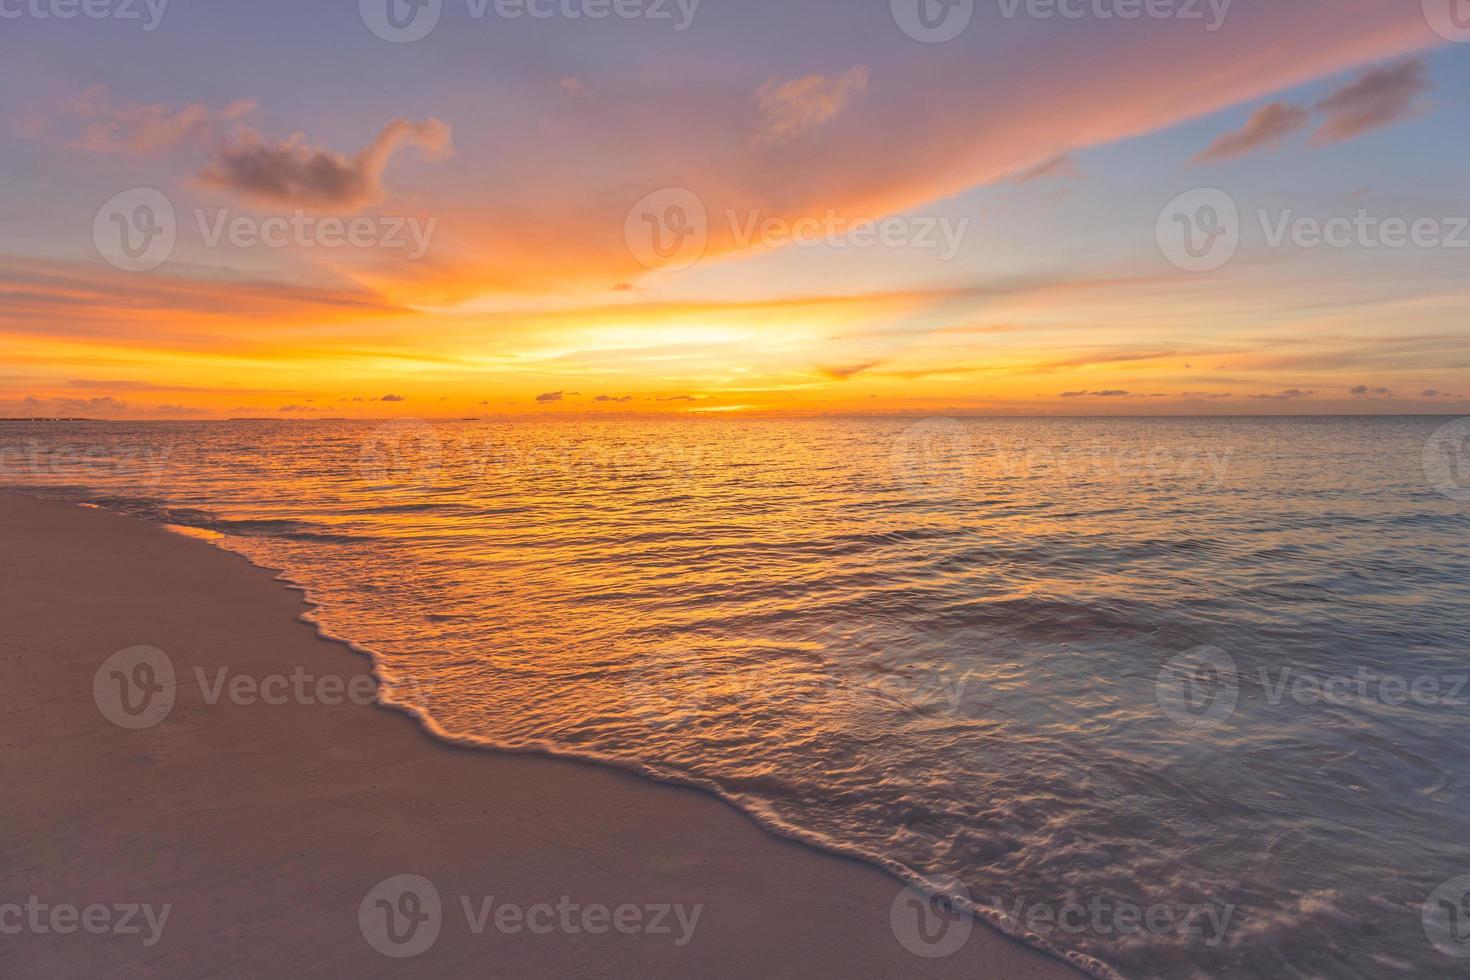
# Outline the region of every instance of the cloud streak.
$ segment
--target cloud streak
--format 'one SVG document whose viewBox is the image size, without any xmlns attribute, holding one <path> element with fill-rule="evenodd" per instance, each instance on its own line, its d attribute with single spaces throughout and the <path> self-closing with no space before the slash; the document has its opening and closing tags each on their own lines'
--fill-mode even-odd
<svg viewBox="0 0 1470 980">
<path fill-rule="evenodd" d="M 1195 163 L 1217 162 L 1236 158 L 1279 143 L 1292 134 L 1309 126 L 1311 115 L 1309 109 L 1284 102 L 1274 102 L 1256 111 L 1241 130 L 1220 136 L 1208 147 L 1194 158 Z"/>
<path fill-rule="evenodd" d="M 1418 97 L 1430 88 L 1423 59 L 1413 59 L 1398 64 L 1371 69 L 1349 84 L 1337 90 L 1317 104 L 1317 109 L 1326 114 L 1326 119 L 1312 137 L 1313 145 L 1325 145 L 1355 138 L 1369 132 L 1389 126 L 1410 116 L 1416 109 Z"/>
</svg>

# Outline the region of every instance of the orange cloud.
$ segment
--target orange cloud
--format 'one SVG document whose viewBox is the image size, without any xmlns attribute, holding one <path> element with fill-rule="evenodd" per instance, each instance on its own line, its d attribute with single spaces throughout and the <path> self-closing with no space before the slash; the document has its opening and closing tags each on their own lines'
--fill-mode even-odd
<svg viewBox="0 0 1470 980">
<path fill-rule="evenodd" d="M 815 74 L 782 83 L 769 79 L 756 95 L 764 119 L 756 142 L 777 143 L 790 141 L 811 132 L 843 112 L 857 95 L 866 90 L 869 82 L 869 68 L 858 66 L 839 76 L 831 77 Z"/>
</svg>

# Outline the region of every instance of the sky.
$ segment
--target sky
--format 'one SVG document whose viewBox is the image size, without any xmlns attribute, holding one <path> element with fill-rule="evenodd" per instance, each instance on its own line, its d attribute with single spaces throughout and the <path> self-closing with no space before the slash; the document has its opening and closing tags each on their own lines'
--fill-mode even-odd
<svg viewBox="0 0 1470 980">
<path fill-rule="evenodd" d="M 1389 414 L 1470 412 L 1470 205 L 1463 168 L 1470 142 L 1470 8 L 1461 0 L 375 0 L 0 0 L 0 415 L 158 419 L 641 414 L 800 415 Z"/>
</svg>

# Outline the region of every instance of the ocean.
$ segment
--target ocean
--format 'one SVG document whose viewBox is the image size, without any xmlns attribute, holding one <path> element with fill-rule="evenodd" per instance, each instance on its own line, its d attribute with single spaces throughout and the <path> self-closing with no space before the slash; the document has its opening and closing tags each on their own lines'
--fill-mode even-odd
<svg viewBox="0 0 1470 980">
<path fill-rule="evenodd" d="M 1100 961 L 1095 972 L 1134 978 L 1373 978 L 1465 975 L 1470 933 L 1470 797 L 1470 424 L 1447 418 L 890 419 L 682 419 L 617 421 L 0 423 L 0 484 L 120 510 L 208 538 L 304 588 L 320 629 L 372 652 L 387 698 L 446 739 L 600 760 L 716 792 L 775 832 L 871 861 L 974 907 L 1006 929 Z"/>
</svg>

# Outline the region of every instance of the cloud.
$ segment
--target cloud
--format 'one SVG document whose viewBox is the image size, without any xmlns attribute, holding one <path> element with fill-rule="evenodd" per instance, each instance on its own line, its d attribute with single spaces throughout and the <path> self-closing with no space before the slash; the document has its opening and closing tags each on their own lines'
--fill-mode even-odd
<svg viewBox="0 0 1470 980">
<path fill-rule="evenodd" d="M 1423 60 L 1416 58 L 1393 65 L 1371 69 L 1318 103 L 1317 108 L 1328 116 L 1311 140 L 1314 145 L 1324 145 L 1347 140 L 1395 123 L 1409 116 L 1415 108 L 1416 98 L 1430 89 Z"/>
<path fill-rule="evenodd" d="M 406 402 L 408 399 L 404 396 L 394 394 L 391 394 L 380 397 L 379 401 L 384 402 L 395 403 Z"/>
<path fill-rule="evenodd" d="M 1015 175 L 1011 181 L 1022 184 L 1049 177 L 1059 177 L 1082 178 L 1081 172 L 1070 154 L 1062 154 L 1046 160 Z"/>
<path fill-rule="evenodd" d="M 453 152 L 451 127 L 440 119 L 430 118 L 419 124 L 398 118 L 388 122 L 370 144 L 351 158 L 322 147 L 307 146 L 301 133 L 279 141 L 269 141 L 253 130 L 243 126 L 216 150 L 215 159 L 197 177 L 206 186 L 228 190 L 254 202 L 310 207 L 319 206 L 356 210 L 380 202 L 386 195 L 382 185 L 382 177 L 392 155 L 403 146 L 416 146 L 431 160 L 442 159 Z"/>
<path fill-rule="evenodd" d="M 1090 397 L 1105 398 L 1124 397 L 1131 396 L 1131 392 L 1124 390 L 1103 390 L 1099 391 L 1074 391 L 1061 393 L 1059 397 L 1066 398 L 1073 398 Z"/>
<path fill-rule="evenodd" d="M 597 402 L 612 403 L 624 403 L 632 401 L 632 396 L 619 396 L 599 395 L 593 400 Z"/>
<path fill-rule="evenodd" d="M 217 116 L 204 104 L 190 103 L 176 110 L 165 105 L 131 103 L 120 106 L 112 106 L 106 85 L 96 85 L 89 89 L 70 106 L 72 114 L 86 122 L 82 134 L 71 146 L 101 153 L 121 153 L 150 154 L 173 148 L 181 143 L 206 139 L 214 133 Z M 236 120 L 254 111 L 257 104 L 252 100 L 240 100 L 229 105 L 217 114 L 218 120 Z"/>
<path fill-rule="evenodd" d="M 550 403 L 559 402 L 563 400 L 565 396 L 565 391 L 557 391 L 538 395 L 535 400 L 539 403 Z"/>
<path fill-rule="evenodd" d="M 1258 109 L 1240 130 L 1220 136 L 1208 147 L 1194 158 L 1195 163 L 1212 162 L 1236 158 L 1279 142 L 1291 134 L 1309 125 L 1311 113 L 1307 108 L 1283 102 L 1275 102 Z"/>
<path fill-rule="evenodd" d="M 1257 400 L 1267 400 L 1284 401 L 1311 398 L 1316 394 L 1315 390 L 1304 390 L 1293 388 L 1274 394 L 1261 394 L 1251 395 L 1250 398 Z"/>
<path fill-rule="evenodd" d="M 815 368 L 823 375 L 833 380 L 845 381 L 864 372 L 868 371 L 885 363 L 883 360 L 873 360 L 849 366 L 826 367 L 820 365 Z"/>
<path fill-rule="evenodd" d="M 1350 389 L 1349 393 L 1355 397 L 1378 396 L 1387 396 L 1393 394 L 1392 390 L 1386 387 L 1371 387 L 1367 385 L 1359 385 Z"/>
<path fill-rule="evenodd" d="M 695 396 L 685 395 L 675 395 L 677 396 L 660 397 L 655 400 L 660 402 L 691 402 L 699 400 Z"/>
<path fill-rule="evenodd" d="M 559 78 L 559 85 L 563 92 L 574 97 L 584 94 L 587 90 L 587 85 L 580 77 L 573 75 L 566 75 Z"/>
<path fill-rule="evenodd" d="M 756 137 L 757 143 L 783 143 L 807 134 L 843 112 L 855 97 L 866 90 L 869 82 L 869 68 L 858 66 L 839 76 L 831 77 L 815 74 L 782 83 L 768 80 L 757 93 L 757 101 L 764 117 L 761 130 Z"/>
</svg>

